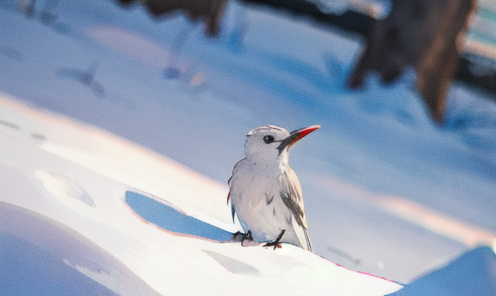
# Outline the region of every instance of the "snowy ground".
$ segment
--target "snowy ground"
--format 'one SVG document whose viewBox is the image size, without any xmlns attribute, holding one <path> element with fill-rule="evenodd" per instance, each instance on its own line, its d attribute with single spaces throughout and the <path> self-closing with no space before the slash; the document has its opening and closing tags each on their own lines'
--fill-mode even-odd
<svg viewBox="0 0 496 296">
<path fill-rule="evenodd" d="M 496 106 L 488 97 L 454 85 L 449 95 L 445 126 L 439 127 L 432 123 L 420 99 L 412 89 L 414 76 L 408 72 L 397 85 L 382 87 L 372 76 L 364 91 L 353 92 L 344 88 L 343 84 L 360 48 L 360 43 L 331 30 L 313 27 L 307 22 L 230 3 L 223 34 L 219 39 L 205 39 L 201 25 L 190 23 L 181 16 L 159 21 L 152 20 L 140 7 L 128 10 L 117 7 L 112 1 L 61 1 L 53 11 L 57 18 L 44 24 L 38 17 L 28 18 L 22 15 L 14 1 L 0 1 L 0 90 L 7 101 L 2 101 L 2 120 L 6 120 L 3 106 L 13 98 L 40 109 L 46 109 L 98 127 L 166 156 L 198 172 L 193 179 L 210 185 L 209 195 L 215 203 L 188 205 L 174 199 L 175 194 L 166 194 L 167 182 L 176 173 L 162 170 L 159 165 L 132 160 L 133 167 L 125 167 L 114 160 L 102 168 L 101 159 L 89 161 L 63 147 L 76 142 L 86 151 L 104 151 L 107 160 L 115 151 L 95 143 L 85 143 L 65 133 L 51 135 L 64 145 L 46 146 L 42 150 L 62 157 L 118 182 L 156 196 L 167 196 L 167 201 L 206 222 L 212 216 L 227 224 L 228 211 L 223 204 L 232 167 L 243 155 L 244 135 L 254 127 L 266 124 L 277 124 L 291 130 L 318 123 L 323 127 L 293 148 L 290 161 L 302 184 L 310 234 L 316 253 L 346 267 L 405 283 L 437 268 L 476 246 L 494 244 L 496 229 Z M 93 70 L 95 79 L 85 83 L 76 79 L 75 73 Z M 179 34 L 189 34 L 180 52 L 175 51 L 174 41 Z M 165 79 L 164 70 L 179 69 L 178 79 Z M 34 124 L 29 132 L 40 133 Z M 185 186 L 195 194 L 196 186 Z M 131 148 L 126 157 L 135 158 Z M 153 184 L 142 184 L 145 179 Z"/>
<path fill-rule="evenodd" d="M 2 98 L 2 116 L 4 120 L 0 133 L 2 144 L 0 189 L 2 193 L 0 205 L 0 235 L 2 265 L 0 291 L 1 295 L 116 295 L 197 295 L 201 294 L 222 295 L 285 294 L 384 295 L 398 290 L 402 286 L 383 279 L 349 270 L 311 253 L 290 245 L 275 250 L 261 246 L 243 247 L 238 243 L 220 243 L 217 239 L 228 230 L 233 231 L 225 202 L 225 194 L 221 195 L 217 184 L 166 158 L 101 130 L 75 123 L 68 119 L 43 114 Z M 164 217 L 187 217 L 183 213 L 207 221 L 222 228 L 203 223 L 203 232 L 198 225 L 199 221 L 190 217 L 173 227 L 159 223 L 154 225 L 143 219 L 143 214 L 133 202 L 133 198 L 152 201 L 150 212 L 158 208 Z M 139 170 L 144 170 L 165 177 L 160 181 Z M 157 197 L 143 191 L 154 192 Z M 108 153 L 117 150 L 122 153 Z"/>
</svg>

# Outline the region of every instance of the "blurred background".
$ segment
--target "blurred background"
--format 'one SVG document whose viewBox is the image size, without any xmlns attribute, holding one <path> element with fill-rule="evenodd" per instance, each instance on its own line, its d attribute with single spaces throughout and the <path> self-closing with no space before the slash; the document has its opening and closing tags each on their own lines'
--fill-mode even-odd
<svg viewBox="0 0 496 296">
<path fill-rule="evenodd" d="M 341 265 L 407 284 L 478 246 L 496 246 L 496 3 L 490 0 L 470 1 L 407 1 L 233 1 L 88 0 L 84 1 L 43 0 L 0 0 L 0 89 L 1 95 L 102 128 L 173 159 L 218 182 L 227 184 L 233 165 L 244 156 L 245 134 L 254 127 L 271 124 L 293 130 L 318 123 L 323 127 L 292 149 L 290 161 L 302 184 L 310 236 L 317 254 Z"/>
</svg>

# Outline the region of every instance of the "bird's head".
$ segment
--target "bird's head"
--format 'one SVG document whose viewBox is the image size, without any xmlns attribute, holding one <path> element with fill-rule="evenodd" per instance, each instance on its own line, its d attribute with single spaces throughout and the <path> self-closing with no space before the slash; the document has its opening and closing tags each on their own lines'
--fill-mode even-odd
<svg viewBox="0 0 496 296">
<path fill-rule="evenodd" d="M 279 163 L 283 161 L 287 162 L 288 156 L 288 149 L 299 140 L 314 131 L 320 128 L 320 125 L 314 125 L 301 129 L 290 132 L 283 128 L 278 126 L 269 125 L 255 128 L 248 133 L 245 147 L 245 151 L 247 159 L 257 162 L 264 163 Z"/>
</svg>

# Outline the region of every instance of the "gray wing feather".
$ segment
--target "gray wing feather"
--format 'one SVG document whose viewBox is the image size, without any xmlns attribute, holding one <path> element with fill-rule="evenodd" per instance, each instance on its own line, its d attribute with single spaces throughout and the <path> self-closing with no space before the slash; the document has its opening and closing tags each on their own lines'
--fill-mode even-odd
<svg viewBox="0 0 496 296">
<path fill-rule="evenodd" d="M 295 173 L 289 168 L 288 168 L 287 172 L 282 175 L 282 186 L 280 194 L 283 201 L 285 205 L 289 208 L 293 215 L 298 225 L 302 227 L 304 232 L 305 238 L 308 248 L 308 250 L 312 251 L 311 245 L 309 237 L 307 230 L 308 228 L 305 215 L 303 202 L 300 185 Z"/>
<path fill-rule="evenodd" d="M 244 158 L 242 159 L 236 163 L 231 174 L 231 176 L 228 181 L 229 193 L 228 192 L 227 202 L 229 203 L 231 192 L 231 182 L 235 172 L 236 168 L 242 161 L 246 159 L 247 158 Z M 234 223 L 235 211 L 235 207 L 233 202 L 231 198 L 231 205 L 232 217 Z"/>
</svg>

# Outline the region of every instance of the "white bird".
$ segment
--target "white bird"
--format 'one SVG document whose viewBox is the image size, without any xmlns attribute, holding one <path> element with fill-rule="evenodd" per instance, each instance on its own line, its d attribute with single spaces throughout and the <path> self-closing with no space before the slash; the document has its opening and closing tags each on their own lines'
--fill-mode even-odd
<svg viewBox="0 0 496 296">
<path fill-rule="evenodd" d="M 320 127 L 319 125 L 313 125 L 290 133 L 285 129 L 277 126 L 269 125 L 256 128 L 248 132 L 245 147 L 246 158 L 241 160 L 234 166 L 232 175 L 228 182 L 230 191 L 228 197 L 231 201 L 233 220 L 236 214 L 244 231 L 243 240 L 252 240 L 256 242 L 267 242 L 266 246 L 278 246 L 280 242 L 292 244 L 307 250 L 312 251 L 304 209 L 304 205 L 299 181 L 296 175 L 289 165 L 289 148 L 299 140 Z"/>
</svg>

